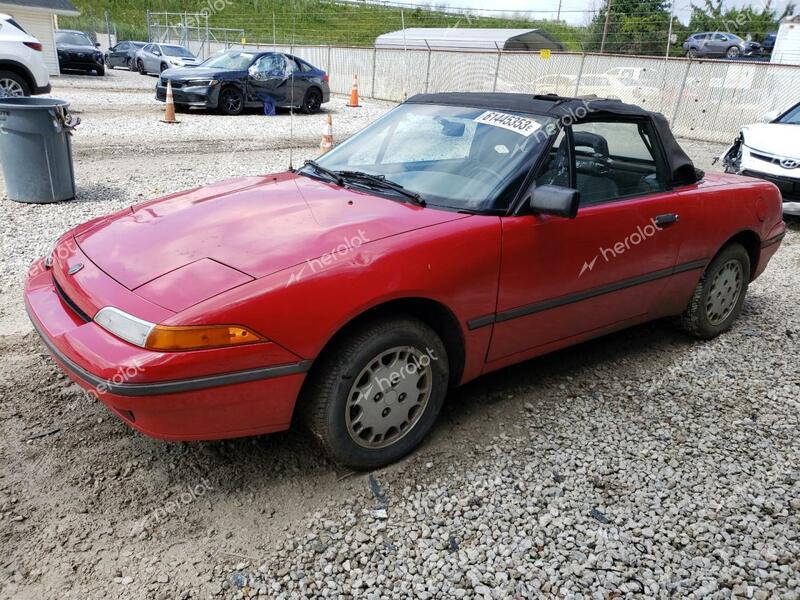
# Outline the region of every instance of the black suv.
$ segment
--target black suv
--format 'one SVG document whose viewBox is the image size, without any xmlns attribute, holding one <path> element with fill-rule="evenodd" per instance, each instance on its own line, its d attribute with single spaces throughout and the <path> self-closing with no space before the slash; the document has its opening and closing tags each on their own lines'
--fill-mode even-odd
<svg viewBox="0 0 800 600">
<path fill-rule="evenodd" d="M 87 34 L 78 31 L 68 30 L 58 30 L 56 34 L 56 44 L 60 70 L 79 70 L 89 73 L 93 71 L 102 77 L 105 73 L 105 67 L 103 53 L 98 50 L 100 44 L 92 41 Z"/>
</svg>

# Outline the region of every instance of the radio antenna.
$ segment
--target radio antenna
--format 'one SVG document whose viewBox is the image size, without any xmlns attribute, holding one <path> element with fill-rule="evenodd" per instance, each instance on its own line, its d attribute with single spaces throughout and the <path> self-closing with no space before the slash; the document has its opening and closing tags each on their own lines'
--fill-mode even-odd
<svg viewBox="0 0 800 600">
<path fill-rule="evenodd" d="M 291 67 L 290 80 L 290 136 L 289 141 L 290 145 L 289 150 L 289 171 L 294 171 L 293 162 L 293 144 L 294 146 L 293 135 L 294 109 L 294 92 L 295 88 L 294 83 L 294 76 L 295 70 Z M 292 35 L 290 49 L 293 49 L 295 40 L 295 17 L 293 13 L 292 18 Z M 294 62 L 294 58 L 290 57 L 290 61 Z"/>
</svg>

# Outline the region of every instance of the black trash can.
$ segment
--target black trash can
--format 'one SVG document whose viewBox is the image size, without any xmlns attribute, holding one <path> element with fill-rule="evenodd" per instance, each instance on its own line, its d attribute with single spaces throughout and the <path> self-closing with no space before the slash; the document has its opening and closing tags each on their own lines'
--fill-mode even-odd
<svg viewBox="0 0 800 600">
<path fill-rule="evenodd" d="M 74 199 L 75 188 L 70 135 L 71 127 L 67 101 L 45 98 L 12 97 L 0 99 L 0 158 L 8 197 L 15 201 L 31 203 L 46 203 Z"/>
</svg>

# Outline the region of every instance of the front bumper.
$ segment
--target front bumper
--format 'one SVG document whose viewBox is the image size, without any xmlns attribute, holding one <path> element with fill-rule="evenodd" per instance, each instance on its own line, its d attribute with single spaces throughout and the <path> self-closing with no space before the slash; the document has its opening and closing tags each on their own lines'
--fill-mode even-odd
<svg viewBox="0 0 800 600">
<path fill-rule="evenodd" d="M 800 177 L 794 178 L 757 171 L 750 169 L 746 169 L 741 172 L 741 175 L 757 178 L 773 183 L 780 190 L 783 200 L 783 213 L 789 215 L 796 216 L 800 216 Z"/>
<path fill-rule="evenodd" d="M 58 287 L 54 269 L 47 269 L 41 260 L 31 268 L 25 287 L 25 304 L 32 322 L 59 367 L 74 381 L 104 403 L 107 407 L 130 426 L 151 437 L 169 440 L 210 440 L 261 434 L 289 428 L 296 398 L 310 364 L 272 343 L 255 344 L 262 365 L 257 365 L 231 349 L 173 353 L 154 352 L 131 345 L 113 336 L 92 321 Z M 214 363 L 232 365 L 231 358 L 241 366 L 249 361 L 248 367 L 222 372 L 209 365 Z"/>
<path fill-rule="evenodd" d="M 177 88 L 173 86 L 173 100 L 177 104 L 210 109 L 216 109 L 218 105 L 219 89 L 219 85 L 214 86 L 190 86 Z M 166 102 L 166 87 L 159 82 L 156 87 L 156 99 L 162 102 Z"/>
<path fill-rule="evenodd" d="M 82 58 L 73 56 L 66 56 L 62 57 L 59 57 L 59 67 L 62 69 L 87 70 L 91 70 L 99 68 L 104 68 L 105 64 L 103 58 L 101 57 L 96 60 L 91 57 L 86 57 Z"/>
</svg>

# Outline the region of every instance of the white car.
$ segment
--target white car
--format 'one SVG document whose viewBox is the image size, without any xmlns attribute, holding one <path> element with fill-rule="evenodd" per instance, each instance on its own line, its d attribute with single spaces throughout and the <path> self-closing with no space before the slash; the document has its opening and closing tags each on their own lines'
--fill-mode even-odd
<svg viewBox="0 0 800 600">
<path fill-rule="evenodd" d="M 0 97 L 16 97 L 50 93 L 49 73 L 42 57 L 42 44 L 35 38 L 31 36 L 9 15 L 0 13 Z"/>
<path fill-rule="evenodd" d="M 199 65 L 201 61 L 185 47 L 179 45 L 169 44 L 150 43 L 139 50 L 136 55 L 136 66 L 140 74 L 160 73 L 169 68 L 176 67 L 194 66 Z"/>
<path fill-rule="evenodd" d="M 770 181 L 780 189 L 783 197 L 783 213 L 789 215 L 800 216 L 800 102 L 783 112 L 771 111 L 762 117 L 763 122 L 745 126 L 736 140 L 723 154 L 721 159 L 726 172 L 750 176 Z"/>
</svg>

